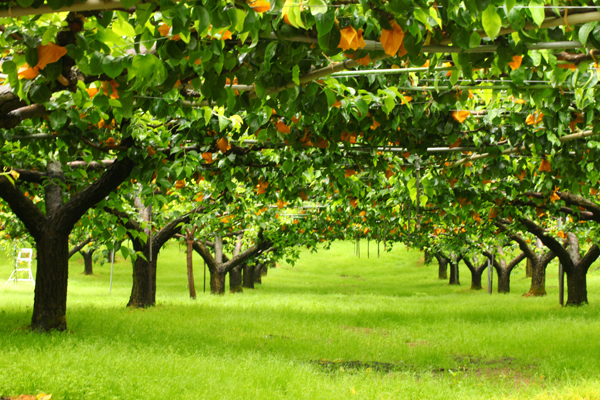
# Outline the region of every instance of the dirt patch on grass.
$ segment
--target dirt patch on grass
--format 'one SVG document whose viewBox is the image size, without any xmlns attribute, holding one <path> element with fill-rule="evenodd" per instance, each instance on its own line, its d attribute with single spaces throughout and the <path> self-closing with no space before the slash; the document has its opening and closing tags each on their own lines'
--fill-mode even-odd
<svg viewBox="0 0 600 400">
<path fill-rule="evenodd" d="M 340 275 L 340 277 L 345 278 L 364 279 L 360 276 L 353 276 L 343 275 L 344 274 Z"/>
<path fill-rule="evenodd" d="M 407 345 L 410 347 L 421 347 L 428 346 L 430 343 L 426 341 L 422 340 L 417 340 L 419 341 L 407 342 Z"/>
</svg>

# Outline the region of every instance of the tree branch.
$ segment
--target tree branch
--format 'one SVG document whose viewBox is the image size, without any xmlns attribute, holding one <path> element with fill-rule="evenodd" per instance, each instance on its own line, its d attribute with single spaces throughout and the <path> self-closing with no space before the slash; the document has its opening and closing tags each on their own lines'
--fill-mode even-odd
<svg viewBox="0 0 600 400">
<path fill-rule="evenodd" d="M 565 270 L 572 270 L 574 266 L 573 261 L 570 256 L 566 249 L 555 239 L 545 234 L 545 230 L 536 224 L 532 221 L 526 218 L 519 218 L 520 222 L 524 225 L 526 229 L 540 239 L 545 246 L 558 256 Z"/>
<path fill-rule="evenodd" d="M 68 257 L 69 259 L 78 252 L 82 249 L 89 243 L 94 239 L 90 237 L 87 238 L 87 239 L 83 241 L 78 244 L 72 249 L 69 252 Z"/>
<path fill-rule="evenodd" d="M 43 227 L 46 221 L 46 217 L 29 198 L 26 197 L 19 189 L 4 176 L 0 176 L 0 197 L 7 202 L 10 208 L 15 214 L 24 224 L 31 236 L 37 241 L 42 233 Z"/>
</svg>

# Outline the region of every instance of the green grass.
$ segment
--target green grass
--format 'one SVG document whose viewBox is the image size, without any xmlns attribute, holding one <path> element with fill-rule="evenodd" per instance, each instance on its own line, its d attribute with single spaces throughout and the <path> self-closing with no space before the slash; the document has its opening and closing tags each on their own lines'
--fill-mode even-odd
<svg viewBox="0 0 600 400">
<path fill-rule="evenodd" d="M 363 242 L 361 259 L 355 258 L 352 243 L 335 243 L 330 251 L 305 252 L 295 267 L 283 265 L 271 270 L 256 290 L 220 297 L 202 293 L 202 263 L 195 257 L 195 272 L 198 300 L 188 300 L 185 255 L 173 244 L 159 256 L 157 286 L 158 306 L 148 310 L 125 309 L 131 285 L 131 265 L 120 259 L 115 265 L 113 292 L 109 295 L 110 264 L 95 265 L 96 276 L 84 276 L 81 259 L 71 261 L 67 318 L 69 333 L 35 334 L 22 329 L 29 324 L 33 302 L 33 288 L 24 283 L 0 287 L 0 397 L 22 394 L 53 393 L 53 399 L 317 399 L 361 398 L 372 399 L 485 399 L 492 398 L 555 399 L 600 399 L 600 271 L 591 271 L 588 280 L 590 306 L 578 308 L 559 308 L 556 284 L 557 264 L 549 266 L 547 286 L 550 295 L 544 298 L 522 298 L 529 285 L 522 266 L 512 274 L 512 294 L 502 295 L 471 291 L 469 270 L 461 268 L 461 287 L 455 287 L 437 279 L 437 264 L 423 267 L 421 254 L 398 247 L 376 259 L 372 242 L 370 260 Z M 1 284 L 11 274 L 11 261 L 0 262 Z"/>
</svg>

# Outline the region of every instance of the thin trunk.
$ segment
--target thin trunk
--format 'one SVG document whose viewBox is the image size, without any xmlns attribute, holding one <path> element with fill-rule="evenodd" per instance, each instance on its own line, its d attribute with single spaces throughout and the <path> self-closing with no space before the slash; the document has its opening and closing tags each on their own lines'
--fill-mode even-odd
<svg viewBox="0 0 600 400">
<path fill-rule="evenodd" d="M 187 253 L 187 272 L 189 292 L 191 299 L 196 299 L 196 293 L 194 280 L 193 269 L 193 246 L 194 238 L 193 233 L 188 230 L 186 237 Z"/>
<path fill-rule="evenodd" d="M 82 255 L 84 262 L 84 270 L 83 274 L 86 275 L 93 275 L 93 256 L 94 250 L 89 250 L 91 251 L 80 251 L 81 256 Z"/>
</svg>

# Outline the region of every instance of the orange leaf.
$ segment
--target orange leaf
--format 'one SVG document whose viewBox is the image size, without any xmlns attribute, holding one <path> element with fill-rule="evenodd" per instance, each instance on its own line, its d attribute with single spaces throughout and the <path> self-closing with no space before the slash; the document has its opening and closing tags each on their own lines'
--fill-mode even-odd
<svg viewBox="0 0 600 400">
<path fill-rule="evenodd" d="M 454 188 L 455 184 L 459 181 L 458 180 L 457 178 L 453 178 L 449 180 L 449 182 L 451 186 L 451 188 Z"/>
<path fill-rule="evenodd" d="M 455 142 L 450 145 L 449 148 L 455 148 L 460 146 L 462 141 L 461 140 L 459 137 Z"/>
<path fill-rule="evenodd" d="M 513 61 L 508 63 L 512 70 L 515 70 L 519 68 L 522 62 L 523 58 L 522 56 L 516 55 L 514 56 L 513 57 Z"/>
<path fill-rule="evenodd" d="M 365 47 L 366 45 L 362 36 L 362 30 L 356 31 L 354 27 L 349 26 L 343 29 L 340 29 L 340 35 L 341 33 L 340 42 L 337 48 L 341 48 L 344 50 L 350 50 L 348 49 L 356 50 Z"/>
<path fill-rule="evenodd" d="M 207 163 L 212 163 L 213 161 L 212 155 L 213 156 L 211 152 L 204 152 L 203 154 L 202 152 L 202 157 L 205 161 Z"/>
<path fill-rule="evenodd" d="M 277 121 L 276 126 L 277 130 L 281 133 L 288 134 L 292 133 L 290 127 L 280 120 Z"/>
<path fill-rule="evenodd" d="M 324 149 L 325 148 L 329 147 L 329 142 L 325 139 L 321 139 L 317 142 L 316 147 Z"/>
<path fill-rule="evenodd" d="M 551 199 L 552 203 L 554 203 L 558 200 L 560 200 L 560 197 L 556 192 L 555 190 L 550 196 L 550 201 Z"/>
<path fill-rule="evenodd" d="M 566 239 L 566 234 L 561 230 L 557 232 L 557 236 L 561 238 Z"/>
<path fill-rule="evenodd" d="M 386 54 L 390 56 L 396 55 L 399 51 L 403 43 L 404 37 L 404 32 L 400 26 L 394 21 L 390 21 L 392 28 L 391 30 L 383 29 L 380 40 Z"/>
<path fill-rule="evenodd" d="M 471 215 L 473 219 L 474 220 L 479 223 L 481 223 L 481 218 L 479 213 L 474 211 L 471 211 Z"/>
<path fill-rule="evenodd" d="M 165 37 L 168 36 L 169 33 L 171 29 L 171 27 L 165 23 L 161 23 L 161 24 L 158 29 L 159 32 L 161 36 Z"/>
<path fill-rule="evenodd" d="M 472 114 L 468 111 L 463 111 L 453 111 L 452 113 L 452 117 L 457 121 L 460 123 L 462 123 Z"/>
<path fill-rule="evenodd" d="M 86 89 L 86 90 L 90 98 L 92 98 L 98 93 L 98 89 L 93 87 L 89 88 Z"/>
<path fill-rule="evenodd" d="M 338 108 L 341 107 L 342 104 L 340 100 L 336 101 L 333 105 L 332 103 L 332 107 Z"/>
<path fill-rule="evenodd" d="M 40 69 L 44 69 L 46 65 L 56 62 L 62 57 L 67 54 L 67 50 L 65 47 L 59 46 L 51 42 L 46 45 L 41 45 L 37 46 L 38 56 L 38 62 L 35 66 Z"/>
<path fill-rule="evenodd" d="M 365 57 L 354 60 L 358 63 L 367 67 L 371 64 L 371 56 L 367 54 Z"/>
<path fill-rule="evenodd" d="M 516 175 L 520 181 L 522 181 L 526 175 L 526 170 L 522 170 L 521 173 Z"/>
<path fill-rule="evenodd" d="M 388 179 L 394 175 L 394 174 L 389 166 L 388 167 L 385 174 L 386 178 L 387 179 Z"/>
<path fill-rule="evenodd" d="M 156 151 L 150 146 L 147 146 L 148 155 L 151 157 L 155 155 Z"/>
<path fill-rule="evenodd" d="M 353 169 L 345 169 L 345 177 L 349 177 L 356 174 L 356 171 Z"/>
<path fill-rule="evenodd" d="M 496 219 L 498 215 L 498 209 L 494 207 L 491 210 L 489 215 L 488 218 L 490 220 Z"/>
<path fill-rule="evenodd" d="M 185 181 L 183 180 L 177 180 L 175 184 L 175 188 L 178 189 L 184 188 L 186 185 Z"/>
<path fill-rule="evenodd" d="M 18 77 L 21 78 L 30 79 L 34 79 L 39 73 L 39 69 L 36 67 L 31 68 L 28 64 L 23 64 L 25 65 L 21 66 L 18 72 Z"/>
<path fill-rule="evenodd" d="M 354 208 L 356 208 L 358 204 L 357 205 L 357 200 L 353 198 L 351 199 L 350 200 L 350 205 Z"/>
<path fill-rule="evenodd" d="M 307 201 L 308 197 L 307 196 L 303 191 L 299 191 L 298 194 L 300 198 L 304 201 Z"/>
<path fill-rule="evenodd" d="M 222 138 L 216 142 L 219 149 L 222 153 L 226 153 L 227 150 L 231 148 L 230 147 L 228 144 L 228 143 L 227 139 L 223 138 Z"/>
<path fill-rule="evenodd" d="M 255 12 L 259 13 L 262 13 L 270 10 L 271 6 L 270 1 L 258 0 L 251 3 L 250 2 L 250 6 Z"/>
<path fill-rule="evenodd" d="M 541 162 L 540 164 L 539 171 L 541 172 L 545 171 L 547 172 L 551 172 L 551 166 L 548 160 L 544 158 Z"/>
<path fill-rule="evenodd" d="M 280 199 L 277 201 L 277 207 L 278 209 L 282 209 L 284 207 L 288 204 L 290 204 L 284 201 L 286 200 Z"/>
<path fill-rule="evenodd" d="M 374 119 L 373 120 L 373 124 L 369 127 L 373 130 L 374 130 L 381 125 L 381 124 Z"/>
</svg>

